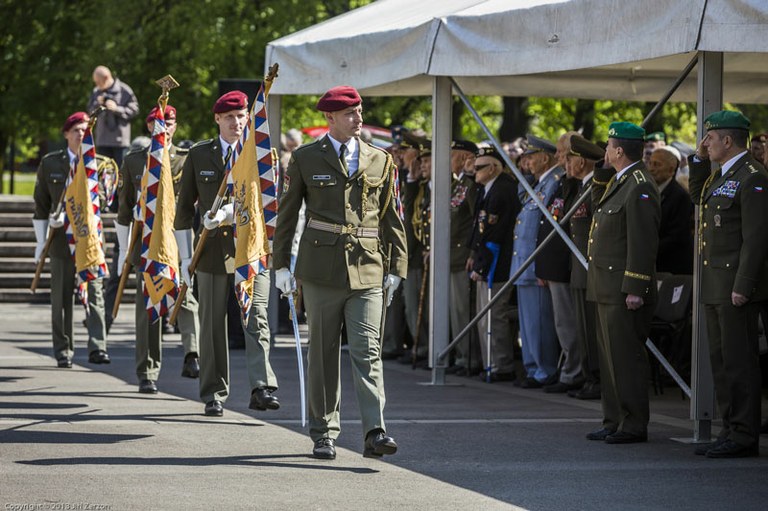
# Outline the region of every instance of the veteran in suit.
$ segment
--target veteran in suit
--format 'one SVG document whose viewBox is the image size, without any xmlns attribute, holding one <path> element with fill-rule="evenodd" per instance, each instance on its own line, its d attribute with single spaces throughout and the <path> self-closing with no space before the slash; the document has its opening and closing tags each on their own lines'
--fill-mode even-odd
<svg viewBox="0 0 768 511">
<path fill-rule="evenodd" d="M 65 212 L 58 213 L 59 201 L 65 188 L 70 169 L 77 163 L 78 153 L 90 117 L 84 112 L 75 112 L 67 118 L 62 129 L 67 144 L 67 148 L 46 154 L 41 161 L 37 174 L 33 196 L 35 204 L 33 223 L 36 239 L 35 262 L 40 260 L 51 227 L 52 240 L 49 248 L 51 281 L 50 285 L 51 297 L 53 350 L 59 368 L 71 368 L 74 354 L 73 319 L 73 300 L 75 285 L 75 263 L 66 239 L 66 234 L 63 229 Z M 106 327 L 103 284 L 103 278 L 88 281 L 88 296 L 89 312 L 87 319 L 89 363 L 108 364 L 111 360 L 106 351 Z M 105 157 L 97 155 L 98 160 L 103 161 Z"/>
<path fill-rule="evenodd" d="M 394 166 L 389 154 L 359 140 L 362 123 L 362 99 L 352 86 L 338 86 L 327 91 L 316 104 L 330 126 L 328 136 L 299 148 L 292 155 L 285 179 L 274 243 L 275 284 L 285 294 L 295 289 L 294 278 L 289 269 L 291 242 L 302 202 L 306 203 L 307 225 L 301 240 L 295 268 L 296 277 L 302 281 L 309 328 L 308 377 L 308 398 L 310 435 L 314 443 L 313 456 L 322 459 L 335 459 L 335 443 L 340 431 L 340 338 L 342 323 L 346 328 L 355 387 L 365 437 L 363 455 L 369 458 L 396 453 L 397 443 L 386 432 L 383 412 L 385 399 L 379 328 L 384 302 L 395 290 L 408 270 L 404 229 L 398 210 Z M 386 253 L 392 254 L 387 265 L 384 260 Z"/>
<path fill-rule="evenodd" d="M 702 259 L 700 300 L 704 307 L 716 397 L 722 420 L 722 428 L 715 442 L 698 447 L 695 452 L 711 458 L 758 456 L 761 403 L 758 334 L 759 302 L 768 299 L 768 272 L 766 266 L 768 254 L 768 173 L 747 151 L 750 121 L 738 111 L 719 111 L 707 117 L 704 124 L 707 131 L 695 154 L 690 157 L 690 192 L 692 200 L 699 205 L 700 221 L 699 243 Z M 717 163 L 720 167 L 711 171 L 711 162 Z"/>
<path fill-rule="evenodd" d="M 221 207 L 211 219 L 209 215 L 221 183 L 225 176 L 225 163 L 230 157 L 247 121 L 247 97 L 242 91 L 231 91 L 221 96 L 213 106 L 214 119 L 219 128 L 219 136 L 196 144 L 191 148 L 183 167 L 175 221 L 176 238 L 180 253 L 182 278 L 187 282 L 193 282 L 189 271 L 192 255 L 192 230 L 196 205 L 202 213 L 203 227 L 209 231 L 196 271 L 198 280 L 200 331 L 200 397 L 205 404 L 205 416 L 223 416 L 223 404 L 229 396 L 229 360 L 227 330 L 227 306 L 234 279 L 233 206 L 231 202 Z M 273 392 L 277 390 L 277 380 L 269 362 L 270 333 L 267 316 L 267 307 L 270 284 L 269 272 L 263 272 L 255 277 L 252 309 L 248 325 L 244 325 L 246 361 L 251 389 L 250 409 L 259 410 L 278 409 L 280 404 Z"/>
<path fill-rule="evenodd" d="M 136 373 L 139 380 L 139 392 L 153 394 L 158 392 L 156 383 L 159 377 L 162 363 L 162 320 L 150 324 L 144 301 L 141 271 L 141 238 L 136 242 L 132 254 L 128 254 L 129 243 L 136 204 L 141 191 L 141 181 L 146 168 L 150 145 L 130 150 L 124 158 L 123 166 L 120 170 L 118 213 L 115 225 L 120 247 L 117 268 L 121 272 L 125 261 L 129 256 L 136 273 L 135 317 L 136 339 Z M 185 354 L 182 376 L 196 379 L 199 374 L 198 346 L 197 335 L 199 330 L 198 303 L 190 291 L 185 296 L 178 318 L 178 323 Z M 175 195 L 179 192 L 183 165 L 189 150 L 172 145 L 172 138 L 176 130 L 176 109 L 168 104 L 164 111 L 167 137 L 169 137 L 169 152 Z M 147 115 L 146 122 L 148 130 L 152 133 L 157 106 Z"/>
<path fill-rule="evenodd" d="M 588 250 L 589 264 L 587 284 L 587 299 L 596 303 L 598 323 L 597 327 L 600 362 L 603 419 L 602 428 L 588 434 L 586 438 L 613 444 L 646 442 L 649 417 L 648 386 L 649 366 L 644 343 L 649 332 L 657 298 L 655 266 L 660 218 L 660 201 L 657 187 L 642 162 L 644 129 L 629 122 L 615 122 L 610 125 L 605 160 L 617 171 L 604 189 L 596 186 L 593 190 L 594 211 Z"/>
</svg>

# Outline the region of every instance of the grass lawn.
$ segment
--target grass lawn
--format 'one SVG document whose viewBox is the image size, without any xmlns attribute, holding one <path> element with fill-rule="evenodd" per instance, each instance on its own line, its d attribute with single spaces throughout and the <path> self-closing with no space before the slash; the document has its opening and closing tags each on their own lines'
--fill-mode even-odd
<svg viewBox="0 0 768 511">
<path fill-rule="evenodd" d="M 31 196 L 33 193 L 36 176 L 34 173 L 16 173 L 14 177 L 14 195 L 24 195 Z M 10 193 L 10 173 L 6 171 L 3 174 L 2 188 L 0 192 L 5 193 Z"/>
</svg>

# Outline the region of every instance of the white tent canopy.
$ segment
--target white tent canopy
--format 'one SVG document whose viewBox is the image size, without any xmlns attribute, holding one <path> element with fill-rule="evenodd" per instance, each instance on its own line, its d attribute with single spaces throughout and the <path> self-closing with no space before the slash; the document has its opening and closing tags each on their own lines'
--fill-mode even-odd
<svg viewBox="0 0 768 511">
<path fill-rule="evenodd" d="M 280 63 L 280 79 L 275 81 L 272 94 L 320 94 L 332 86 L 348 82 L 366 95 L 430 95 L 434 76 L 454 76 L 465 92 L 472 94 L 598 98 L 657 101 L 697 51 L 724 52 L 725 100 L 744 103 L 768 103 L 766 44 L 768 40 L 768 3 L 764 0 L 643 0 L 631 2 L 616 0 L 422 0 L 381 0 L 268 44 L 266 64 Z M 675 100 L 696 100 L 695 72 L 678 90 Z"/>
</svg>

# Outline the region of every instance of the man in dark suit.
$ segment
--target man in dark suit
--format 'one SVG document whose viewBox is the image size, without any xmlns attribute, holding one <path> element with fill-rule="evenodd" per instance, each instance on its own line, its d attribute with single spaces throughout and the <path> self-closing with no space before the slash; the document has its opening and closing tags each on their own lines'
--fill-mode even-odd
<svg viewBox="0 0 768 511">
<path fill-rule="evenodd" d="M 750 122 L 738 111 L 719 111 L 707 117 L 704 124 L 707 132 L 695 154 L 690 157 L 690 198 L 699 205 L 701 218 L 700 245 L 702 260 L 700 300 L 704 307 L 717 404 L 722 418 L 722 428 L 715 442 L 698 448 L 695 452 L 711 458 L 729 458 L 759 455 L 760 404 L 760 375 L 757 320 L 760 303 L 768 298 L 768 272 L 766 266 L 768 254 L 768 173 L 747 151 Z M 720 165 L 719 169 L 711 170 L 711 161 Z"/>
<path fill-rule="evenodd" d="M 693 207 L 688 192 L 676 181 L 675 176 L 680 160 L 680 153 L 673 146 L 664 146 L 655 150 L 651 155 L 648 170 L 653 177 L 660 191 L 661 207 L 661 220 L 659 234 L 659 247 L 656 262 L 656 268 L 657 272 L 677 274 L 693 274 Z"/>
<path fill-rule="evenodd" d="M 400 217 L 395 185 L 396 172 L 390 154 L 360 140 L 362 121 L 362 99 L 352 86 L 338 86 L 327 91 L 316 104 L 330 126 L 328 135 L 313 143 L 304 145 L 293 152 L 286 174 L 274 242 L 275 284 L 285 294 L 296 288 L 294 278 L 289 268 L 292 241 L 302 201 L 306 204 L 307 226 L 302 236 L 295 268 L 296 277 L 302 280 L 310 337 L 308 360 L 308 400 L 310 435 L 314 443 L 313 456 L 322 459 L 335 459 L 335 444 L 340 431 L 340 333 L 343 325 L 346 330 L 364 436 L 363 456 L 374 457 L 394 454 L 399 446 L 387 433 L 383 414 L 385 399 L 379 328 L 383 307 L 408 271 L 404 228 Z M 385 254 L 390 254 L 389 271 L 385 270 Z"/>
<path fill-rule="evenodd" d="M 657 188 L 642 162 L 644 129 L 629 122 L 615 122 L 610 125 L 605 160 L 617 171 L 606 186 L 593 189 L 594 212 L 589 243 L 589 263 L 587 289 L 587 299 L 596 302 L 597 307 L 603 418 L 602 428 L 586 435 L 589 440 L 601 440 L 613 444 L 646 442 L 649 417 L 648 386 L 649 366 L 645 349 L 645 341 L 650 330 L 657 295 L 655 265 L 660 217 L 660 202 Z"/>
<path fill-rule="evenodd" d="M 492 297 L 496 295 L 508 278 L 513 249 L 513 240 L 510 234 L 521 206 L 517 196 L 517 183 L 511 176 L 503 171 L 504 165 L 502 158 L 494 148 L 479 148 L 475 162 L 475 180 L 478 186 L 473 227 L 470 243 L 471 254 L 466 269 L 471 272 L 470 277 L 477 285 L 477 311 L 481 310 L 489 302 L 488 283 L 494 257 L 486 243 L 494 243 L 500 247 L 493 277 Z M 512 308 L 510 302 L 513 287 L 509 287 L 491 309 L 491 338 L 490 353 L 487 347 L 487 316 L 478 322 L 478 331 L 485 367 L 491 367 L 490 381 L 510 381 L 514 379 L 513 364 L 513 349 L 515 340 L 511 327 Z"/>
<path fill-rule="evenodd" d="M 219 129 L 219 137 L 197 143 L 190 149 L 183 168 L 174 227 L 181 260 L 180 271 L 185 282 L 192 283 L 192 276 L 188 273 L 192 255 L 192 230 L 196 208 L 203 212 L 203 227 L 209 231 L 196 271 L 199 292 L 200 348 L 200 396 L 205 405 L 205 416 L 223 416 L 223 404 L 229 396 L 229 358 L 227 332 L 228 297 L 232 293 L 235 249 L 232 222 L 234 212 L 232 203 L 224 204 L 211 219 L 209 213 L 213 206 L 220 184 L 225 178 L 225 163 L 231 155 L 247 122 L 247 97 L 242 91 L 231 91 L 221 96 L 213 106 L 214 119 Z M 270 283 L 269 272 L 262 272 L 254 278 L 253 303 L 248 325 L 244 325 L 246 355 L 250 386 L 252 390 L 249 408 L 257 410 L 277 409 L 281 405 L 273 393 L 277 388 L 277 380 L 269 362 L 270 333 L 267 317 L 267 306 Z"/>
</svg>

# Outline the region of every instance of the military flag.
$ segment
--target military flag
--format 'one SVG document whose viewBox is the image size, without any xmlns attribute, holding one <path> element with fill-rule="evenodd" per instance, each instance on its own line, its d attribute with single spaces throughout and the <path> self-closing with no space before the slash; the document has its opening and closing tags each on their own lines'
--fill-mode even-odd
<svg viewBox="0 0 768 511">
<path fill-rule="evenodd" d="M 140 202 L 140 218 L 143 223 L 141 257 L 142 286 L 146 309 L 151 323 L 155 321 L 172 309 L 178 294 L 178 251 L 173 232 L 173 225 L 175 217 L 175 201 L 168 147 L 166 145 L 166 126 L 164 116 L 164 105 L 156 109 L 151 145 L 146 168 L 142 177 Z"/>
<path fill-rule="evenodd" d="M 266 111 L 264 84 L 262 83 L 250 112 L 248 122 L 227 166 L 229 171 L 228 186 L 234 203 L 235 249 L 235 288 L 243 320 L 247 325 L 252 302 L 254 277 L 268 268 L 277 215 L 276 178 L 274 171 Z"/>
<path fill-rule="evenodd" d="M 88 281 L 107 276 L 108 274 L 102 239 L 102 226 L 99 190 L 98 168 L 92 132 L 90 123 L 84 134 L 75 165 L 70 170 L 65 195 L 65 214 L 64 226 L 68 245 L 76 267 L 76 287 L 79 298 L 88 312 L 87 287 Z"/>
</svg>

